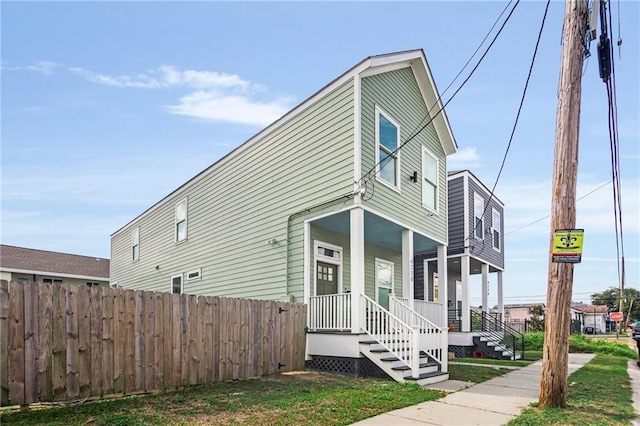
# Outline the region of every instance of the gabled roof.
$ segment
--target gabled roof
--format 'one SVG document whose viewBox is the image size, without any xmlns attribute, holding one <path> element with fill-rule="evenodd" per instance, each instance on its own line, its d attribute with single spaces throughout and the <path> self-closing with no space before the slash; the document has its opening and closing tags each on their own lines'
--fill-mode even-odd
<svg viewBox="0 0 640 426">
<path fill-rule="evenodd" d="M 454 137 L 434 80 L 422 49 L 416 49 L 367 57 L 278 119 L 189 180 L 112 234 L 112 236 L 118 233 L 137 220 L 147 214 L 184 187 L 206 176 L 209 171 L 220 166 L 279 128 L 297 116 L 326 95 L 344 83 L 355 77 L 365 77 L 404 68 L 411 67 L 421 92 L 424 102 L 430 110 L 433 125 L 440 140 L 446 155 L 454 154 L 458 148 Z"/>
<path fill-rule="evenodd" d="M 468 178 L 473 180 L 477 185 L 486 190 L 487 194 L 491 194 L 493 192 L 468 169 L 463 170 L 452 170 L 448 171 L 447 176 L 447 181 L 454 179 L 465 176 L 468 176 Z M 492 197 L 497 203 L 504 207 L 504 204 L 494 193 Z"/>
<path fill-rule="evenodd" d="M 41 250 L 5 245 L 0 245 L 0 269 L 5 271 L 25 273 L 32 273 L 40 275 L 70 276 L 108 280 L 110 275 L 109 269 L 110 260 L 106 259 Z"/>
</svg>

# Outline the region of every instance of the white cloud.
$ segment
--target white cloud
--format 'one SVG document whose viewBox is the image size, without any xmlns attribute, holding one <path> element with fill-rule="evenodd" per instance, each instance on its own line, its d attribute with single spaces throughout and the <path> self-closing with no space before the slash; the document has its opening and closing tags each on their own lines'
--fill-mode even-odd
<svg viewBox="0 0 640 426">
<path fill-rule="evenodd" d="M 476 152 L 476 147 L 466 147 L 459 150 L 454 154 L 447 158 L 448 168 L 449 170 L 464 169 L 476 168 L 480 167 L 481 159 L 480 155 Z"/>
<path fill-rule="evenodd" d="M 53 70 L 58 67 L 60 67 L 60 65 L 54 62 L 48 61 L 39 61 L 35 65 L 19 66 L 14 66 L 14 67 L 2 65 L 2 70 L 9 70 L 14 71 L 25 70 L 38 72 L 42 74 L 49 75 L 53 74 Z"/>
<path fill-rule="evenodd" d="M 179 104 L 165 107 L 173 114 L 184 115 L 216 121 L 222 121 L 253 125 L 267 125 L 282 116 L 290 108 L 291 98 L 280 98 L 270 102 L 256 102 L 245 96 L 229 95 L 222 94 L 216 91 L 199 91 L 182 97 Z"/>
</svg>

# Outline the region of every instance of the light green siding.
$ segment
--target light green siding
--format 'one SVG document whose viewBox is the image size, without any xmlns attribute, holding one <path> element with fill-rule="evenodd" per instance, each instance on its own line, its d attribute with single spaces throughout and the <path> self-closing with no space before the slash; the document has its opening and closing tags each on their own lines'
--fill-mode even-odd
<svg viewBox="0 0 640 426">
<path fill-rule="evenodd" d="M 111 280 L 122 287 L 149 290 L 169 291 L 171 276 L 202 267 L 202 279 L 184 282 L 184 293 L 266 299 L 280 299 L 288 294 L 302 300 L 302 222 L 304 218 L 317 212 L 295 216 L 289 221 L 291 215 L 353 191 L 353 100 L 353 83 L 351 79 L 320 99 L 271 133 L 241 148 L 190 181 L 112 236 Z M 174 205 L 188 196 L 188 240 L 178 244 L 174 243 Z M 136 226 L 140 229 L 140 259 L 136 262 L 131 261 L 131 232 Z M 291 245 L 287 251 L 287 237 Z M 287 255 L 290 262 L 286 268 Z"/>
<path fill-rule="evenodd" d="M 397 218 L 415 230 L 427 236 L 443 242 L 447 240 L 446 227 L 446 157 L 433 125 L 429 125 L 400 150 L 400 193 L 386 186 L 374 178 L 376 172 L 372 172 L 372 181 L 368 185 L 368 193 L 374 195 L 363 203 L 391 217 Z M 375 107 L 379 107 L 400 125 L 400 143 L 404 142 L 418 129 L 426 123 L 427 110 L 411 67 L 363 78 L 361 85 L 362 100 L 361 115 L 362 139 L 362 174 L 375 167 Z M 436 215 L 422 206 L 422 145 L 439 159 L 439 211 Z M 418 174 L 418 183 L 408 180 L 415 170 Z"/>
</svg>

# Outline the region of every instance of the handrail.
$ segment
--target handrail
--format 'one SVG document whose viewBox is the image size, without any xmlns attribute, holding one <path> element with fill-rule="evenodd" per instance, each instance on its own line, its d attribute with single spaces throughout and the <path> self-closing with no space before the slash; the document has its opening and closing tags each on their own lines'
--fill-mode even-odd
<svg viewBox="0 0 640 426">
<path fill-rule="evenodd" d="M 524 358 L 524 335 L 501 321 L 495 319 L 484 311 L 480 314 L 472 310 L 470 311 L 471 319 L 471 332 L 481 332 L 493 338 L 498 341 L 504 346 L 512 352 L 511 360 L 515 360 L 516 353 L 519 352 L 522 358 Z"/>
<path fill-rule="evenodd" d="M 364 294 L 360 294 L 363 307 L 364 317 L 362 323 L 362 327 L 365 333 L 374 339 L 389 352 L 399 359 L 402 363 L 411 369 L 412 377 L 416 378 L 419 377 L 419 329 L 410 326 L 386 309 Z"/>
<path fill-rule="evenodd" d="M 408 306 L 404 299 L 390 296 L 390 312 L 395 315 L 409 325 L 419 330 L 420 349 L 429 355 L 433 360 L 442 365 L 442 357 L 443 353 L 442 348 L 442 337 L 445 329 L 433 323 Z"/>
<path fill-rule="evenodd" d="M 351 293 L 341 293 L 328 295 L 314 296 L 310 297 L 309 304 L 308 325 L 310 330 L 332 330 L 339 331 L 350 330 L 352 325 L 352 318 L 351 297 Z"/>
</svg>

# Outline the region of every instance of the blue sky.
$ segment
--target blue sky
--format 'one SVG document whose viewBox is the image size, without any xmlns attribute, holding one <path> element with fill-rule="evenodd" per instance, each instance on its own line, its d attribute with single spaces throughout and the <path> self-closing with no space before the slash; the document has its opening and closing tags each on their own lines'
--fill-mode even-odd
<svg viewBox="0 0 640 426">
<path fill-rule="evenodd" d="M 146 2 L 1 2 L 2 76 L 1 87 L 2 243 L 93 256 L 110 257 L 110 235 L 161 198 L 367 56 L 422 47 L 442 93 L 479 44 L 508 2 Z M 505 204 L 505 303 L 538 302 L 546 300 L 549 218 L 532 223 L 550 214 L 552 164 L 564 2 L 552 1 L 524 108 L 496 193 Z M 468 168 L 489 187 L 493 186 L 511 132 L 546 2 L 522 1 L 483 64 L 446 109 L 460 151 L 449 161 L 449 169 Z M 612 4 L 615 43 L 619 21 L 623 44 L 615 54 L 627 286 L 640 289 L 639 139 L 640 11 L 638 1 L 617 1 Z M 591 293 L 618 285 L 612 194 L 610 183 L 577 203 L 577 226 L 586 230 L 583 262 L 575 267 L 573 300 L 588 301 Z M 578 194 L 579 198 L 611 180 L 605 85 L 599 80 L 594 42 L 584 68 Z M 473 281 L 472 304 L 480 304 L 479 284 Z M 496 301 L 495 283 L 490 283 L 490 304 Z M 446 101 L 453 92 L 452 88 L 442 96 Z"/>
</svg>

